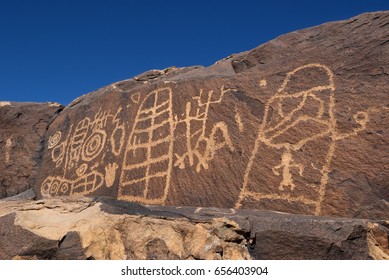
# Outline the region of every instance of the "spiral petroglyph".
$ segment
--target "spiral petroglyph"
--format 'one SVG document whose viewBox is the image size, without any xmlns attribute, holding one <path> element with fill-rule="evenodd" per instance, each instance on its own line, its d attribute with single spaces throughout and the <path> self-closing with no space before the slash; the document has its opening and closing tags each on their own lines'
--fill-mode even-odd
<svg viewBox="0 0 389 280">
<path fill-rule="evenodd" d="M 54 147 L 59 143 L 61 139 L 62 133 L 61 131 L 58 131 L 53 134 L 53 135 L 49 137 L 48 144 L 48 149 L 52 149 Z"/>
</svg>

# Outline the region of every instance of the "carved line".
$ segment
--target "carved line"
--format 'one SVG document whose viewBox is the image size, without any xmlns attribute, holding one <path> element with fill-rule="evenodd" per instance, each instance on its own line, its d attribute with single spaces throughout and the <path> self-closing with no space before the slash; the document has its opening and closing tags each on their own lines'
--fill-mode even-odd
<svg viewBox="0 0 389 280">
<path fill-rule="evenodd" d="M 12 144 L 13 144 L 12 141 L 12 137 L 11 137 L 6 140 L 5 151 L 5 163 L 9 163 L 10 161 L 11 152 Z"/>
<path fill-rule="evenodd" d="M 238 126 L 239 132 L 243 132 L 244 128 L 244 124 L 243 123 L 240 115 L 238 111 L 236 109 L 235 114 L 235 120 Z"/>
<path fill-rule="evenodd" d="M 288 194 L 268 194 L 253 192 L 247 191 L 246 195 L 248 196 L 246 197 L 251 197 L 257 200 L 265 199 L 280 200 L 284 200 L 290 202 L 295 202 L 302 203 L 308 205 L 316 206 L 317 205 L 317 201 L 308 199 L 302 196 L 292 196 Z"/>
</svg>

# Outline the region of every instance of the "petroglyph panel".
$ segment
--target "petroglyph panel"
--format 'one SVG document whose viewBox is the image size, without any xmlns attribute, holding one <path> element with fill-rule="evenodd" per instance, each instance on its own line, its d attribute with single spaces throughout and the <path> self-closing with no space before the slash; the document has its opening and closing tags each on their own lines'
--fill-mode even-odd
<svg viewBox="0 0 389 280">
<path fill-rule="evenodd" d="M 219 85 L 214 89 L 195 89 L 175 104 L 173 88 L 163 87 L 144 93 L 136 92 L 128 96 L 129 104 L 115 110 L 99 109 L 96 113 L 85 116 L 75 123 L 70 123 L 66 131 L 56 130 L 48 137 L 47 148 L 57 171 L 42 181 L 41 192 L 44 196 L 93 194 L 100 189 L 111 190 L 118 199 L 149 204 L 165 204 L 173 187 L 175 192 L 181 188 L 181 176 L 200 179 L 199 184 L 205 189 L 211 181 L 211 193 L 221 186 L 234 187 L 235 196 L 230 198 L 231 207 L 254 207 L 279 210 L 277 205 L 291 205 L 303 213 L 321 215 L 321 207 L 326 191 L 337 141 L 356 136 L 365 129 L 369 121 L 369 110 L 356 112 L 352 117 L 356 125 L 350 132 L 338 132 L 335 114 L 335 86 L 334 75 L 330 68 L 322 64 L 310 63 L 287 72 L 276 93 L 272 94 L 265 103 L 231 86 Z M 229 107 L 229 119 L 217 119 L 215 112 L 219 106 Z M 236 179 L 241 177 L 241 185 L 235 181 L 233 185 L 217 176 L 228 176 L 228 172 L 234 172 Z M 269 78 L 258 80 L 257 89 L 264 90 L 273 82 Z M 253 146 L 241 147 L 243 138 L 252 133 Z M 258 117 L 257 133 L 253 134 L 249 118 Z M 222 161 L 225 167 L 234 169 L 220 175 L 209 172 L 221 171 L 219 166 Z M 234 168 L 236 159 L 241 166 L 247 166 L 244 170 Z M 196 201 L 205 200 L 200 196 Z M 207 195 L 205 191 L 200 194 Z"/>
<path fill-rule="evenodd" d="M 245 200 L 277 200 L 304 205 L 309 209 L 311 213 L 319 215 L 321 211 L 321 205 L 328 181 L 328 175 L 336 146 L 337 140 L 354 135 L 365 129 L 368 118 L 368 112 L 360 112 L 354 117 L 359 126 L 350 133 L 342 135 L 337 132 L 335 115 L 334 113 L 335 99 L 334 93 L 335 89 L 334 76 L 333 72 L 325 65 L 313 63 L 301 66 L 288 73 L 285 79 L 275 95 L 270 98 L 265 107 L 264 119 L 259 129 L 257 138 L 245 172 L 241 193 L 235 207 L 241 207 Z M 274 156 L 273 163 L 261 159 L 261 154 L 267 154 L 271 152 Z M 254 170 L 267 170 L 263 180 L 252 174 Z M 310 150 L 315 156 L 308 161 L 304 155 L 304 150 Z M 277 182 L 274 176 L 279 178 L 277 186 L 268 186 L 266 182 Z M 260 167 L 264 162 L 272 165 L 271 169 Z M 274 158 L 278 158 L 278 163 L 274 162 Z"/>
<path fill-rule="evenodd" d="M 105 166 L 99 162 L 110 153 L 116 156 L 120 154 L 124 146 L 125 130 L 123 123 L 118 116 L 122 110 L 120 107 L 115 114 L 101 109 L 92 117 L 85 117 L 75 124 L 71 124 L 67 132 L 58 130 L 48 137 L 47 148 L 51 155 L 51 159 L 55 164 L 57 176 L 49 176 L 41 183 L 41 192 L 43 196 L 72 195 L 85 195 L 90 194 L 105 186 L 109 188 L 113 186 L 117 175 L 118 164 L 114 163 L 110 163 Z"/>
<path fill-rule="evenodd" d="M 389 50 L 386 14 L 366 16 L 341 24 L 332 24 L 283 36 L 248 52 L 234 55 L 209 67 L 175 68 L 171 70 L 154 71 L 103 88 L 79 98 L 62 111 L 51 123 L 45 137 L 45 149 L 42 161 L 42 172 L 36 184 L 45 195 L 69 195 L 110 196 L 123 200 L 151 204 L 206 207 L 249 208 L 304 214 L 369 217 L 389 218 L 388 171 L 388 105 L 387 54 Z M 18 156 L 14 153 L 22 143 L 17 136 L 10 133 L 0 137 L 2 165 L 9 158 L 9 167 Z M 6 140 L 12 136 L 12 150 L 6 154 Z M 14 107 L 13 103 L 0 109 L 7 110 Z"/>
<path fill-rule="evenodd" d="M 101 109 L 96 113 L 85 116 L 77 122 L 68 124 L 68 128 L 63 131 L 58 130 L 49 135 L 47 142 L 47 149 L 55 166 L 55 174 L 44 179 L 41 184 L 41 193 L 45 196 L 68 195 L 84 195 L 91 194 L 102 188 L 117 190 L 117 198 L 124 200 L 153 204 L 164 204 L 169 194 L 173 167 L 181 170 L 186 169 L 190 172 L 199 173 L 208 170 L 218 151 L 224 148 L 234 152 L 234 146 L 230 137 L 229 128 L 224 121 L 209 122 L 209 112 L 211 107 L 222 103 L 224 95 L 231 90 L 221 86 L 216 91 L 200 89 L 197 95 L 191 95 L 191 100 L 186 102 L 185 113 L 177 115 L 173 110 L 173 90 L 169 87 L 165 87 L 154 90 L 144 95 L 137 93 L 130 95 L 130 99 L 133 104 L 139 103 L 135 115 L 130 114 L 135 110 L 126 106 L 127 116 L 120 107 L 115 114 L 110 110 Z M 241 122 L 239 127 L 243 130 L 243 124 L 238 113 L 236 118 Z"/>
</svg>

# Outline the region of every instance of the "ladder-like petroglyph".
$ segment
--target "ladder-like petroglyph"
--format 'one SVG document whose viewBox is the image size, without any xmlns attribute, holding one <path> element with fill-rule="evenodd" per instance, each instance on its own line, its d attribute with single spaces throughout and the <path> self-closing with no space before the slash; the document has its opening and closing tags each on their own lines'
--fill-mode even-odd
<svg viewBox="0 0 389 280">
<path fill-rule="evenodd" d="M 165 200 L 168 194 L 170 185 L 171 172 L 173 164 L 173 148 L 174 134 L 172 104 L 172 90 L 169 88 L 162 88 L 151 92 L 144 98 L 137 112 L 132 130 L 129 136 L 125 151 L 118 193 L 118 198 L 121 199 L 146 203 L 162 204 Z M 162 190 L 156 190 L 156 188 L 162 188 Z"/>
</svg>

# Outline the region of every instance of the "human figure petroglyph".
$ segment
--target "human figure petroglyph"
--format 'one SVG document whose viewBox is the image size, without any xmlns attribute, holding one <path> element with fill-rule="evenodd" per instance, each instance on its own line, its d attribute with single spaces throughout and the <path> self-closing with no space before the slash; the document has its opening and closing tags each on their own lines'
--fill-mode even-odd
<svg viewBox="0 0 389 280">
<path fill-rule="evenodd" d="M 195 115 L 191 115 L 193 103 L 187 101 L 185 115 L 183 119 L 179 119 L 176 114 L 175 119 L 175 127 L 179 124 L 185 124 L 186 128 L 186 132 L 185 136 L 186 140 L 186 152 L 180 155 L 175 153 L 176 160 L 173 166 L 177 166 L 181 169 L 185 169 L 187 165 L 192 166 L 195 164 L 195 160 L 197 160 L 196 171 L 199 172 L 203 169 L 208 169 L 209 163 L 214 157 L 216 152 L 220 149 L 226 146 L 233 152 L 234 148 L 228 132 L 228 126 L 223 122 L 219 122 L 213 125 L 210 135 L 206 137 L 206 127 L 210 105 L 221 103 L 225 93 L 230 90 L 223 87 L 222 85 L 219 96 L 215 98 L 213 90 L 208 91 L 205 102 L 203 102 L 204 96 L 203 90 L 200 90 L 200 95 L 192 98 L 197 101 L 197 109 Z M 193 123 L 196 122 L 200 124 L 201 128 L 193 131 Z M 216 134 L 220 132 L 223 140 L 219 141 L 216 138 Z M 205 148 L 202 152 L 200 148 L 200 144 L 204 144 Z"/>
<path fill-rule="evenodd" d="M 294 168 L 298 169 L 298 172 L 301 177 L 304 169 L 304 166 L 301 164 L 295 164 L 292 158 L 289 147 L 286 147 L 286 151 L 284 152 L 282 156 L 281 163 L 278 165 L 273 167 L 272 169 L 273 173 L 279 176 L 281 175 L 282 177 L 282 181 L 279 186 L 279 190 L 284 190 L 284 187 L 290 187 L 293 191 L 295 187 L 292 176 L 291 169 Z M 280 174 L 279 170 L 283 170 Z"/>
<path fill-rule="evenodd" d="M 245 172 L 241 192 L 235 207 L 240 208 L 245 198 L 253 198 L 257 200 L 266 199 L 279 199 L 314 206 L 314 214 L 320 214 L 322 201 L 325 193 L 325 188 L 328 182 L 328 175 L 332 158 L 335 150 L 336 141 L 348 137 L 354 136 L 366 128 L 368 117 L 368 112 L 358 112 L 354 118 L 359 127 L 346 134 L 339 134 L 336 129 L 336 119 L 334 113 L 334 96 L 335 86 L 333 73 L 326 65 L 312 63 L 297 68 L 287 74 L 283 83 L 275 95 L 269 99 L 265 107 L 264 118 L 258 132 L 254 147 Z M 273 174 L 281 177 L 281 181 L 277 189 L 272 193 L 263 193 L 250 186 L 250 174 L 254 164 L 260 156 L 258 152 L 261 145 L 281 151 L 281 163 L 272 167 Z M 326 143 L 327 152 L 321 167 L 317 168 L 312 162 L 310 166 L 305 166 L 294 159 L 294 154 L 299 152 L 306 145 L 316 140 Z M 304 197 L 300 195 L 294 196 L 291 192 L 286 193 L 286 189 L 293 191 L 296 187 L 294 180 L 297 176 L 303 177 L 307 168 L 318 170 L 321 177 L 318 184 L 308 184 L 304 186 L 313 188 L 318 195 L 317 199 Z M 289 92 L 290 81 L 303 73 L 311 74 L 314 70 L 321 72 L 320 82 L 301 90 L 293 91 L 293 86 Z M 298 173 L 292 173 L 294 169 Z"/>
<path fill-rule="evenodd" d="M 259 81 L 259 85 L 262 87 L 266 87 L 267 83 L 268 82 L 264 79 L 263 79 Z"/>
</svg>

